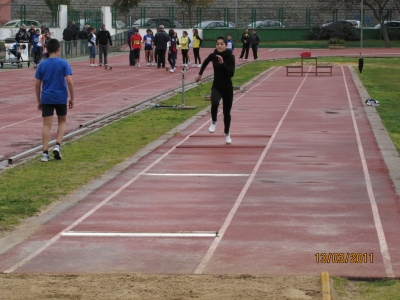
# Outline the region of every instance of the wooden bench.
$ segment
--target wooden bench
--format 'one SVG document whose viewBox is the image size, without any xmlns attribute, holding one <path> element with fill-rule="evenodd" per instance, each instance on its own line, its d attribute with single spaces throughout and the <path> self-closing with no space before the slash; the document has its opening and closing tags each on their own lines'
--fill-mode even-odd
<svg viewBox="0 0 400 300">
<path fill-rule="evenodd" d="M 297 73 L 301 74 L 302 77 L 303 73 L 303 66 L 285 66 L 286 68 L 286 75 L 288 76 L 289 73 Z M 296 69 L 295 71 L 288 71 L 291 69 L 293 69 L 291 68 Z M 296 70 L 300 69 L 300 71 L 296 71 Z"/>
<path fill-rule="evenodd" d="M 319 65 L 316 67 L 317 69 L 316 75 L 317 73 L 317 75 L 323 73 L 330 74 L 331 77 L 332 75 L 332 70 L 333 66 L 329 65 Z M 326 71 L 319 71 L 318 69 L 329 69 Z"/>
</svg>

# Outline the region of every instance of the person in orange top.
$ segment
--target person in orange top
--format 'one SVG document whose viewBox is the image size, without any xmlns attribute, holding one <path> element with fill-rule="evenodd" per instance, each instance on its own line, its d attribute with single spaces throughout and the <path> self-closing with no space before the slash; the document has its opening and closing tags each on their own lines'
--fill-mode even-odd
<svg viewBox="0 0 400 300">
<path fill-rule="evenodd" d="M 139 61 L 140 57 L 141 44 L 142 38 L 140 34 L 139 35 L 139 31 L 137 28 L 133 31 L 135 32 L 133 36 L 132 34 L 131 41 L 131 47 L 135 61 L 135 67 L 140 67 Z"/>
</svg>

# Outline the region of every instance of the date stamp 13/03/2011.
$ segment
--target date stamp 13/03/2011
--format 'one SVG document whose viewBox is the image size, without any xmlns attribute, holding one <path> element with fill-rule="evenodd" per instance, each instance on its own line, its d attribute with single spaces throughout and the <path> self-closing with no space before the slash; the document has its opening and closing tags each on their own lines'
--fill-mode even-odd
<svg viewBox="0 0 400 300">
<path fill-rule="evenodd" d="M 316 264 L 317 263 L 350 263 L 354 264 L 361 263 L 373 263 L 373 253 L 342 253 L 338 252 L 340 253 L 315 253 Z"/>
</svg>

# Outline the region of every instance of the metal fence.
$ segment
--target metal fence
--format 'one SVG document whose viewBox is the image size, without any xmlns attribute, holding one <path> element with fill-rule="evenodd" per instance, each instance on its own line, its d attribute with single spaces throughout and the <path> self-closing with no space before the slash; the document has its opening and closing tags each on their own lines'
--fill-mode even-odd
<svg viewBox="0 0 400 300">
<path fill-rule="evenodd" d="M 360 8 L 335 8 L 331 9 L 314 7 L 284 6 L 286 7 L 275 6 L 265 1 L 257 6 L 248 8 L 219 7 L 213 6 L 208 8 L 194 7 L 189 11 L 187 7 L 173 6 L 169 6 L 149 7 L 141 6 L 131 9 L 126 8 L 112 7 L 112 26 L 116 27 L 117 21 L 121 21 L 125 23 L 127 28 L 131 28 L 135 23 L 142 27 L 146 27 L 146 18 L 160 18 L 167 19 L 170 24 L 163 24 L 169 27 L 179 27 L 190 28 L 205 20 L 218 20 L 223 21 L 226 25 L 230 22 L 235 24 L 236 28 L 243 28 L 256 21 L 263 20 L 274 20 L 280 22 L 284 26 L 290 28 L 308 28 L 318 26 L 328 22 L 340 20 L 360 20 Z M 33 19 L 49 27 L 53 27 L 58 26 L 58 19 L 59 6 L 36 5 L 30 4 L 26 5 L 12 4 L 12 18 L 26 20 Z M 100 7 L 92 9 L 78 10 L 68 9 L 68 20 L 69 24 L 73 20 L 77 23 L 88 22 L 98 28 L 102 22 L 103 17 Z M 373 16 L 372 11 L 368 9 L 364 9 L 364 24 L 371 27 L 377 23 Z M 387 6 L 386 10 L 389 14 L 388 21 L 399 19 L 399 12 L 397 8 L 393 6 Z"/>
<path fill-rule="evenodd" d="M 61 41 L 61 47 L 60 58 L 69 58 L 89 55 L 88 40 L 76 40 L 74 41 Z M 112 36 L 112 42 L 113 46 L 109 50 L 109 52 L 120 51 L 121 46 L 126 45 L 127 37 L 127 32 L 123 32 Z"/>
</svg>

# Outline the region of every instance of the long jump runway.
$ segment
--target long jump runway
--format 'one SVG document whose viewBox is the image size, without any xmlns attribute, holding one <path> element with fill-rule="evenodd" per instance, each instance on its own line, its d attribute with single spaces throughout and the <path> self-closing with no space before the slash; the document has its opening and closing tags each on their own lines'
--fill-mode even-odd
<svg viewBox="0 0 400 300">
<path fill-rule="evenodd" d="M 68 111 L 66 134 L 78 129 L 81 124 L 133 104 L 162 92 L 181 86 L 182 82 L 182 76 L 179 66 L 175 73 L 166 72 L 165 69 L 158 69 L 154 67 L 147 67 L 144 62 L 144 53 L 141 68 L 130 67 L 128 61 L 128 54 L 124 53 L 119 55 L 109 57 L 109 62 L 113 69 L 107 72 L 104 67 L 90 67 L 87 60 L 70 63 L 74 74 L 73 78 L 75 89 L 75 107 Z M 42 120 L 41 113 L 37 108 L 37 104 L 35 92 L 35 80 L 34 75 L 36 70 L 31 68 L 1 71 L 0 90 L 0 134 L 2 138 L 0 142 L 0 156 L 6 158 L 18 154 L 41 144 L 41 136 Z M 186 83 L 193 81 L 198 72 L 198 67 L 186 73 Z M 56 118 L 53 119 L 54 125 L 51 132 L 51 140 L 56 137 Z M 212 74 L 212 69 L 208 68 L 204 74 L 206 76 Z"/>
<path fill-rule="evenodd" d="M 314 274 L 321 271 L 328 271 L 332 274 L 352 277 L 394 277 L 400 274 L 400 238 L 398 234 L 400 223 L 398 200 L 373 134 L 349 67 L 333 67 L 333 76 L 286 76 L 285 68 L 273 68 L 247 87 L 248 92 L 236 94 L 232 111 L 232 145 L 224 145 L 222 117 L 220 113 L 216 133 L 208 133 L 209 115 L 202 117 L 92 193 L 84 200 L 45 224 L 40 231 L 0 256 L 0 272 L 86 273 L 91 272 L 135 272 L 171 274 Z"/>
</svg>

